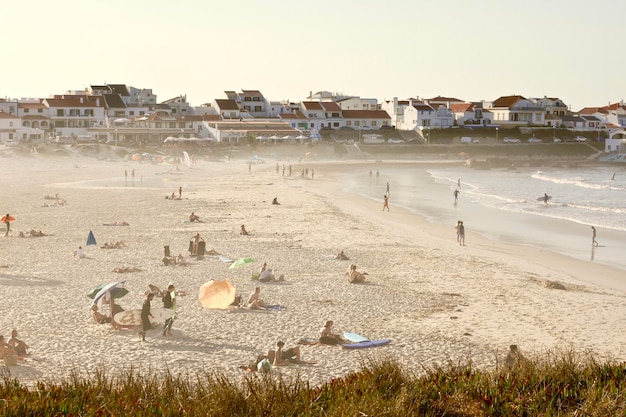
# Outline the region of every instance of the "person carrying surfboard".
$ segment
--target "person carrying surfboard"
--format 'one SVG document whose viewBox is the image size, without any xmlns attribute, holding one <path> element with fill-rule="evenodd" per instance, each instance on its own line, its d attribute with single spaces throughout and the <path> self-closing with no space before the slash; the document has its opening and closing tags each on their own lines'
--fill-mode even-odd
<svg viewBox="0 0 626 417">
<path fill-rule="evenodd" d="M 167 290 L 164 295 L 162 299 L 163 303 L 163 308 L 175 310 L 175 298 L 173 295 L 175 290 L 175 286 L 173 284 L 169 284 Z M 167 336 L 171 335 L 171 329 L 175 316 L 175 315 L 166 320 L 163 329 L 163 336 Z"/>
<path fill-rule="evenodd" d="M 549 198 L 550 200 L 550 196 L 546 193 L 544 193 L 544 204 L 548 204 Z"/>
</svg>

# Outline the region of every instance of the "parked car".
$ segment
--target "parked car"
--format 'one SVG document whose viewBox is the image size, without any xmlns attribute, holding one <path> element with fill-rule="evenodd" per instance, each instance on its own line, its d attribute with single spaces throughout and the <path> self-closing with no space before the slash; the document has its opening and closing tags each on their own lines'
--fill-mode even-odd
<svg viewBox="0 0 626 417">
<path fill-rule="evenodd" d="M 586 142 L 587 140 L 587 138 L 582 136 L 577 136 L 573 138 L 573 141 L 576 142 Z"/>
<path fill-rule="evenodd" d="M 555 138 L 557 137 L 553 138 L 553 142 L 556 143 L 560 143 L 563 141 L 559 138 Z"/>
<path fill-rule="evenodd" d="M 533 137 L 528 139 L 528 143 L 541 143 L 543 142 L 542 139 L 537 138 Z"/>
<path fill-rule="evenodd" d="M 520 139 L 519 139 L 512 137 L 505 137 L 503 141 L 505 142 L 503 143 L 519 143 L 521 142 Z"/>
<path fill-rule="evenodd" d="M 404 144 L 405 142 L 405 140 L 397 138 L 391 138 L 387 140 L 388 145 L 389 144 Z"/>
</svg>

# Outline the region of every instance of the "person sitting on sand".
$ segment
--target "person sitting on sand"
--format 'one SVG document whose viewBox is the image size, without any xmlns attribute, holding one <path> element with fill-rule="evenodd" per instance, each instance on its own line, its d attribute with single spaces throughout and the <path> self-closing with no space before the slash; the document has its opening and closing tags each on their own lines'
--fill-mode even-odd
<svg viewBox="0 0 626 417">
<path fill-rule="evenodd" d="M 27 356 L 28 354 L 26 350 L 30 347 L 26 343 L 18 338 L 18 333 L 16 329 L 13 329 L 11 333 L 11 337 L 7 340 L 7 344 L 15 351 L 18 356 Z"/>
<path fill-rule="evenodd" d="M 259 281 L 263 282 L 276 281 L 276 279 L 272 272 L 272 268 L 268 268 L 263 270 L 262 271 L 259 275 Z"/>
<path fill-rule="evenodd" d="M 365 282 L 367 273 L 366 272 L 362 273 L 361 273 L 356 270 L 357 266 L 354 264 L 350 264 L 348 271 L 344 274 L 347 276 L 349 283 L 361 283 Z"/>
<path fill-rule="evenodd" d="M 272 201 L 272 204 L 275 205 L 280 205 L 280 204 L 277 199 L 277 197 L 274 197 Z"/>
<path fill-rule="evenodd" d="M 112 272 L 119 273 L 125 273 L 138 272 L 143 271 L 139 268 L 135 267 L 115 267 L 112 271 Z"/>
<path fill-rule="evenodd" d="M 340 260 L 349 260 L 349 257 L 346 256 L 343 250 L 341 250 L 335 257 L 335 259 Z"/>
<path fill-rule="evenodd" d="M 192 212 L 189 217 L 189 221 L 192 222 L 202 222 L 199 217 L 200 216 L 198 216 L 194 214 L 196 213 Z"/>
<path fill-rule="evenodd" d="M 111 323 L 111 317 L 109 317 L 103 314 L 98 311 L 98 306 L 94 304 L 91 308 L 91 315 L 95 323 L 100 324 L 104 324 Z"/>
<path fill-rule="evenodd" d="M 246 304 L 246 306 L 250 309 L 263 309 L 266 307 L 266 303 L 260 298 L 260 287 L 256 287 L 254 292 L 250 295 Z"/>
<path fill-rule="evenodd" d="M 510 350 L 505 360 L 505 363 L 508 368 L 511 368 L 518 364 L 522 359 L 523 361 L 523 356 L 516 345 L 510 345 Z"/>
<path fill-rule="evenodd" d="M 285 342 L 281 341 L 277 341 L 277 350 L 269 350 L 267 356 L 274 366 L 283 366 L 288 365 L 291 363 L 304 363 L 301 359 L 301 354 L 300 347 L 293 347 L 288 349 L 284 349 Z"/>
<path fill-rule="evenodd" d="M 242 224 L 240 228 L 240 235 L 247 235 L 249 234 L 245 228 L 245 225 Z"/>
<path fill-rule="evenodd" d="M 192 244 L 191 251 L 191 255 L 197 255 L 198 247 L 199 242 L 204 240 L 200 235 L 199 233 L 195 233 L 197 234 L 192 237 Z"/>
<path fill-rule="evenodd" d="M 74 256 L 80 259 L 88 258 L 82 246 L 78 246 L 80 247 L 75 251 L 74 252 Z"/>
<path fill-rule="evenodd" d="M 325 324 L 324 327 L 320 330 L 320 334 L 319 341 L 321 344 L 332 345 L 337 345 L 346 341 L 339 335 L 332 332 L 333 321 L 328 320 Z"/>
</svg>

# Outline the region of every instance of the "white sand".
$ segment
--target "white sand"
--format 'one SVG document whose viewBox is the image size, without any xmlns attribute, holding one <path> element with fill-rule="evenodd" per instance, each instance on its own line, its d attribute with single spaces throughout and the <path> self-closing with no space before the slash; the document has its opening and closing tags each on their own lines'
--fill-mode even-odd
<svg viewBox="0 0 626 417">
<path fill-rule="evenodd" d="M 28 361 L 7 369 L 25 383 L 68 376 L 72 371 L 91 376 L 100 367 L 113 374 L 128 369 L 194 374 L 206 371 L 220 371 L 237 380 L 245 373 L 238 369 L 282 339 L 291 347 L 301 337 L 316 337 L 325 320 L 335 320 L 335 331 L 353 331 L 374 339 L 390 337 L 394 341 L 384 348 L 350 351 L 328 346 L 302 346 L 303 358 L 318 364 L 281 367 L 282 375 L 300 375 L 314 384 L 357 370 L 365 358 L 394 357 L 416 373 L 424 367 L 470 359 L 479 367 L 492 367 L 513 342 L 527 353 L 571 346 L 580 351 L 592 350 L 600 358 L 626 359 L 623 338 L 624 293 L 605 283 L 621 279 L 624 272 L 526 247 L 512 246 L 468 234 L 465 248 L 455 243 L 454 230 L 431 225 L 412 213 L 395 208 L 383 213 L 381 204 L 343 193 L 333 172 L 366 169 L 358 164 L 316 164 L 314 180 L 299 177 L 303 164 L 294 163 L 292 178 L 276 175 L 274 161 L 253 166 L 251 174 L 243 160 L 199 162 L 190 169 L 115 160 L 100 160 L 74 155 L 0 155 L 2 210 L 16 217 L 10 236 L 0 238 L 0 293 L 0 333 L 6 336 L 16 327 L 38 361 Z M 165 288 L 170 281 L 191 295 L 178 299 L 179 313 L 171 337 L 161 337 L 160 327 L 149 334 L 147 342 L 139 342 L 136 332 L 93 323 L 89 315 L 90 299 L 85 296 L 97 284 L 125 279 L 130 293 L 119 301 L 125 309 L 140 308 L 149 283 Z M 285 283 L 260 283 L 265 301 L 286 306 L 285 311 L 221 311 L 204 309 L 196 299 L 199 286 L 210 279 L 229 278 L 246 297 L 258 283 L 249 278 L 264 262 L 287 279 Z M 191 261 L 189 266 L 162 266 L 163 246 L 169 244 L 172 254 L 186 254 L 189 240 L 197 231 L 207 240 L 207 246 L 231 258 L 250 256 L 258 262 L 235 270 L 213 256 Z M 349 285 L 343 274 L 352 261 L 369 274 L 369 284 Z M 71 252 L 85 243 L 89 230 L 93 230 L 99 245 L 85 248 L 90 259 L 76 260 Z M 68 203 L 63 207 L 43 207 L 44 195 L 58 194 Z M 19 239 L 18 232 L 35 228 L 51 236 Z M 122 240 L 130 247 L 116 250 L 99 249 L 102 244 Z M 117 266 L 141 267 L 142 272 L 119 274 L 110 271 Z M 183 186 L 183 200 L 171 202 L 163 197 Z M 547 289 L 546 281 L 560 281 L 567 290 Z M 189 223 L 187 219 L 192 210 L 207 223 Z M 342 248 L 351 261 L 330 259 Z M 120 220 L 131 223 L 127 228 L 101 225 Z M 245 225 L 251 236 L 238 235 L 240 224 Z M 282 205 L 269 204 L 276 195 Z"/>
</svg>

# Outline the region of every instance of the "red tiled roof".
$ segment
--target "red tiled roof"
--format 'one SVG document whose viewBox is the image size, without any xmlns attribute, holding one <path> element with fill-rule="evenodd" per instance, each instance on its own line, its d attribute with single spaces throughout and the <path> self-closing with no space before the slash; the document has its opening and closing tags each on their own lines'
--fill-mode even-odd
<svg viewBox="0 0 626 417">
<path fill-rule="evenodd" d="M 342 113 L 343 117 L 347 119 L 356 119 L 354 118 L 363 119 L 390 119 L 390 117 L 386 111 L 382 110 L 343 110 Z"/>
<path fill-rule="evenodd" d="M 513 95 L 515 96 L 503 96 L 499 98 L 493 102 L 493 107 L 511 107 L 520 100 L 525 98 L 521 96 L 517 95 Z"/>
<path fill-rule="evenodd" d="M 239 108 L 235 100 L 229 99 L 216 99 L 215 101 L 220 110 L 239 110 Z"/>
<path fill-rule="evenodd" d="M 474 104 L 472 103 L 452 103 L 450 106 L 450 111 L 456 113 L 472 111 L 474 110 Z"/>
<path fill-rule="evenodd" d="M 263 97 L 263 94 L 258 90 L 242 90 L 242 94 L 241 95 L 245 97 Z"/>
<path fill-rule="evenodd" d="M 47 108 L 41 101 L 40 102 L 34 103 L 30 102 L 24 103 L 18 103 L 18 107 L 20 108 L 37 109 L 42 109 Z"/>
<path fill-rule="evenodd" d="M 324 110 L 320 102 L 316 101 L 305 101 L 301 103 L 306 110 Z"/>
<path fill-rule="evenodd" d="M 578 113 L 582 115 L 588 115 L 597 113 L 606 114 L 607 112 L 604 108 L 596 107 L 586 107 L 582 109 L 578 112 Z"/>
<path fill-rule="evenodd" d="M 412 106 L 416 109 L 420 111 L 434 111 L 434 108 L 431 106 L 426 104 L 420 103 L 416 103 Z"/>
<path fill-rule="evenodd" d="M 80 96 L 67 96 L 64 98 L 51 98 L 45 99 L 49 107 L 104 107 L 104 100 L 101 100 L 100 97 Z M 98 105 L 95 103 L 98 101 Z"/>
<path fill-rule="evenodd" d="M 17 116 L 9 113 L 4 112 L 0 110 L 0 118 L 7 119 L 21 119 Z"/>
<path fill-rule="evenodd" d="M 307 118 L 302 112 L 298 111 L 294 112 L 296 113 L 283 113 L 279 114 L 279 118 L 282 119 L 291 119 L 289 120 L 301 119 L 306 120 Z"/>
<path fill-rule="evenodd" d="M 321 102 L 322 107 L 327 111 L 335 111 L 339 112 L 341 111 L 341 107 L 335 102 L 331 101 L 323 101 L 325 102 Z"/>
<path fill-rule="evenodd" d="M 443 96 L 437 96 L 437 97 L 429 99 L 426 99 L 430 102 L 462 102 L 462 100 L 455 98 L 441 97 Z"/>
</svg>

